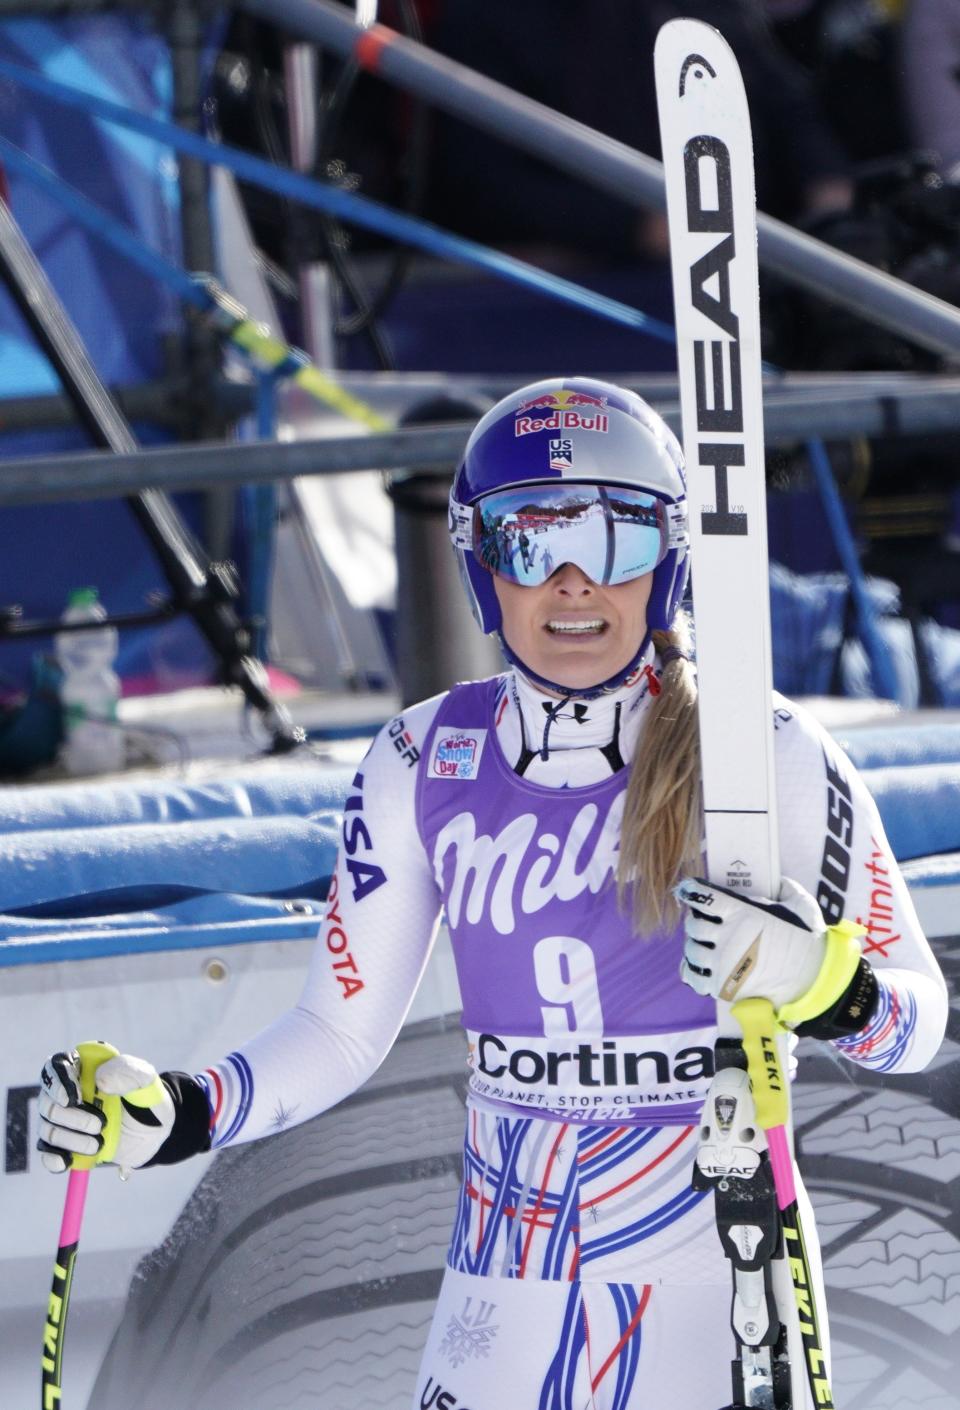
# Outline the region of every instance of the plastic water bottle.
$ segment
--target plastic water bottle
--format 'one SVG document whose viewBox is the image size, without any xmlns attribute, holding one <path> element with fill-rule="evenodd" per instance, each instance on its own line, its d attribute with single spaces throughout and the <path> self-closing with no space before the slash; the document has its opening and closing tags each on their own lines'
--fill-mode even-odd
<svg viewBox="0 0 960 1410">
<path fill-rule="evenodd" d="M 118 722 L 119 679 L 113 668 L 118 646 L 118 632 L 113 626 L 58 633 L 55 639 L 55 651 L 62 673 L 61 691 L 65 736 L 60 758 L 67 771 L 76 776 L 121 770 L 125 761 L 125 739 Z M 107 615 L 95 588 L 83 588 L 71 593 L 62 620 L 66 624 L 104 621 Z"/>
</svg>

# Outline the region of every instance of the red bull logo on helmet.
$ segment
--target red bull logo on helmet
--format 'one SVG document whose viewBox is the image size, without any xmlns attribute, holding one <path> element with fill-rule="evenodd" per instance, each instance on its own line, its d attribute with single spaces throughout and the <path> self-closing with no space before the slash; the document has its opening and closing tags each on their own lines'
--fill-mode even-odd
<svg viewBox="0 0 960 1410">
<path fill-rule="evenodd" d="M 544 430 L 579 430 L 606 433 L 609 429 L 609 417 L 603 409 L 607 407 L 607 398 L 575 390 L 546 391 L 535 397 L 522 401 L 515 409 L 515 435 L 519 437 Z M 546 411 L 544 416 L 530 416 L 525 413 L 538 410 Z M 594 415 L 587 414 L 579 408 L 594 408 Z"/>
<path fill-rule="evenodd" d="M 603 433 L 607 433 L 609 429 L 609 418 L 607 414 L 599 413 L 594 416 L 586 416 L 576 411 L 555 411 L 550 416 L 535 418 L 521 415 L 515 423 L 515 435 L 519 437 L 544 430 L 578 430 Z"/>
<path fill-rule="evenodd" d="M 519 415 L 528 411 L 538 408 L 572 409 L 581 406 L 590 406 L 602 409 L 608 405 L 606 396 L 597 396 L 579 391 L 562 390 L 542 392 L 539 396 L 521 402 L 515 409 L 515 414 Z"/>
</svg>

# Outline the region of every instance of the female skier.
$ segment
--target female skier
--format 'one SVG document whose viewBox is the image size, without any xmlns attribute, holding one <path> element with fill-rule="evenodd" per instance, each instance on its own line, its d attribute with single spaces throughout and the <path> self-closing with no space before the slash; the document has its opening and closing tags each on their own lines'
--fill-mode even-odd
<svg viewBox="0 0 960 1410">
<path fill-rule="evenodd" d="M 748 900 L 688 878 L 702 871 L 695 681 L 680 604 L 687 575 L 686 505 L 681 449 L 661 419 L 635 394 L 589 379 L 543 381 L 507 397 L 484 416 L 470 438 L 451 493 L 451 536 L 479 625 L 498 635 L 510 669 L 418 705 L 381 731 L 354 780 L 323 926 L 299 1005 L 202 1074 L 163 1073 L 153 1106 L 122 1104 L 117 1130 L 80 1100 L 76 1054 L 56 1053 L 44 1068 L 40 1148 L 49 1169 L 64 1170 L 76 1151 L 138 1168 L 270 1134 L 279 1109 L 302 1122 L 348 1096 L 382 1063 L 408 1010 L 444 907 L 459 975 L 470 1070 L 463 1176 L 444 1279 L 412 1404 L 517 1410 L 715 1410 L 729 1399 L 731 1276 L 715 1229 L 712 1193 L 691 1188 L 699 1115 L 712 1073 L 717 995 L 760 996 L 805 1017 L 797 1030 L 829 1044 L 846 1059 L 876 1071 L 917 1071 L 934 1057 L 945 1029 L 947 995 L 871 799 L 844 756 L 810 717 L 782 697 L 774 700 L 782 889 L 776 901 Z M 157 1075 L 148 1062 L 120 1055 L 99 1068 L 99 1089 L 123 1096 L 150 1087 Z M 500 542 L 518 514 L 535 525 L 539 552 L 525 570 Z M 844 917 L 863 925 L 862 953 L 838 968 L 826 931 Z"/>
</svg>

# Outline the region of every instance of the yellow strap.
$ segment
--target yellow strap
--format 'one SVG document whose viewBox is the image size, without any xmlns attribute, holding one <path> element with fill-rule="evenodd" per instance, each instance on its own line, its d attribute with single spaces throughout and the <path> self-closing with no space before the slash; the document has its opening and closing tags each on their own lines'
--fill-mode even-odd
<svg viewBox="0 0 960 1410">
<path fill-rule="evenodd" d="M 304 361 L 298 370 L 291 373 L 292 381 L 317 400 L 322 402 L 348 419 L 375 431 L 383 432 L 392 429 L 391 423 L 366 403 L 353 396 L 309 361 Z M 246 317 L 230 329 L 229 336 L 255 362 L 266 371 L 274 371 L 292 356 L 305 357 L 270 332 L 267 326 Z"/>
<path fill-rule="evenodd" d="M 777 1051 L 776 1035 L 781 1031 L 772 1004 L 765 998 L 748 998 L 733 1004 L 731 1012 L 743 1030 L 743 1047 L 747 1057 L 749 1075 L 758 1121 L 762 1128 L 767 1130 L 787 1123 L 789 1111 L 788 1089 Z"/>
<path fill-rule="evenodd" d="M 251 319 L 245 319 L 230 329 L 230 338 L 234 342 L 258 362 L 263 369 L 269 371 L 274 370 L 286 360 L 289 350 L 286 344 L 272 335 L 266 325 L 260 324 Z"/>
<path fill-rule="evenodd" d="M 313 363 L 309 363 L 293 374 L 293 382 L 318 400 L 323 401 L 349 419 L 364 425 L 373 431 L 384 432 L 391 430 L 391 423 L 372 408 L 352 395 L 324 374 Z"/>
<path fill-rule="evenodd" d="M 213 318 L 216 325 L 264 371 L 274 372 L 289 361 L 293 365 L 284 373 L 312 397 L 330 407 L 348 419 L 373 431 L 384 432 L 392 429 L 392 423 L 366 403 L 348 393 L 333 379 L 316 367 L 302 351 L 294 348 L 272 333 L 269 326 L 250 317 L 246 309 L 209 275 L 194 275 L 196 282 L 203 288 L 214 305 Z"/>
<path fill-rule="evenodd" d="M 827 929 L 827 943 L 825 959 L 812 986 L 801 998 L 774 1011 L 773 1005 L 766 998 L 748 998 L 733 1004 L 731 1012 L 743 1030 L 743 1047 L 747 1057 L 750 1080 L 759 1124 L 765 1131 L 787 1123 L 789 1111 L 788 1089 L 777 1049 L 777 1035 L 782 1031 L 828 1010 L 841 996 L 852 980 L 861 957 L 861 937 L 866 933 L 863 926 L 843 920 Z"/>
<path fill-rule="evenodd" d="M 791 1029 L 828 1011 L 840 998 L 850 984 L 857 970 L 862 953 L 861 938 L 866 932 L 863 926 L 847 920 L 842 920 L 827 929 L 825 958 L 815 979 L 808 991 L 796 1000 L 782 1006 L 777 1013 L 777 1020 L 784 1027 Z"/>
</svg>

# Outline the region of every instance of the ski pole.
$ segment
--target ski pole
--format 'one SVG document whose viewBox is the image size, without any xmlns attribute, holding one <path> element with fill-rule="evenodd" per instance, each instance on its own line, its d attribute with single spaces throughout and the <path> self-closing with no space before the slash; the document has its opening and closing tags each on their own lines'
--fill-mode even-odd
<svg viewBox="0 0 960 1410">
<path fill-rule="evenodd" d="M 74 1154 L 71 1161 L 52 1284 L 43 1336 L 41 1387 L 41 1410 L 58 1410 L 61 1404 L 62 1363 L 66 1323 L 90 1169 L 97 1163 L 98 1157 Z M 120 1097 L 97 1096 L 96 1074 L 100 1064 L 119 1053 L 117 1049 L 103 1042 L 86 1042 L 78 1045 L 81 1095 L 83 1101 L 95 1105 L 105 1113 L 105 1127 L 114 1113 L 119 1110 Z"/>
<path fill-rule="evenodd" d="M 785 1251 L 794 1291 L 808 1379 L 814 1405 L 833 1410 L 833 1401 L 816 1300 L 816 1286 L 813 1279 L 798 1204 L 788 1129 L 789 1111 L 787 1082 L 778 1053 L 777 1038 L 784 1031 L 777 1021 L 770 1000 L 752 997 L 735 1003 L 730 1011 L 743 1030 L 743 1043 L 758 1121 L 765 1131 L 785 1244 Z"/>
</svg>

